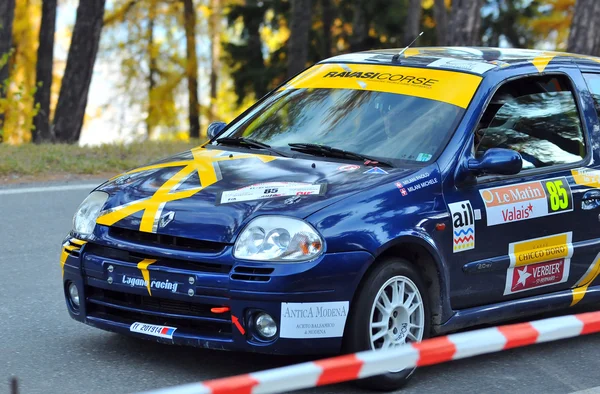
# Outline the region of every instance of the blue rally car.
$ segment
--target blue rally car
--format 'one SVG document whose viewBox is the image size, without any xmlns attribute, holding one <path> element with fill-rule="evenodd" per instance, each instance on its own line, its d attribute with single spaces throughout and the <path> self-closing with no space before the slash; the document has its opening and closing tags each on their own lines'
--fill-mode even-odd
<svg viewBox="0 0 600 394">
<path fill-rule="evenodd" d="M 210 141 L 200 147 L 120 175 L 99 186 L 84 200 L 74 217 L 72 231 L 64 241 L 61 262 L 67 309 L 74 319 L 98 328 L 162 342 L 216 349 L 283 354 L 327 354 L 394 347 L 463 328 L 599 301 L 600 245 L 598 227 L 600 208 L 600 59 L 562 53 L 484 48 L 413 48 L 402 52 L 384 50 L 343 55 L 317 63 L 269 94 L 229 124 L 214 123 L 209 126 Z M 390 368 L 390 373 L 362 382 L 382 390 L 401 386 L 413 371 Z"/>
</svg>

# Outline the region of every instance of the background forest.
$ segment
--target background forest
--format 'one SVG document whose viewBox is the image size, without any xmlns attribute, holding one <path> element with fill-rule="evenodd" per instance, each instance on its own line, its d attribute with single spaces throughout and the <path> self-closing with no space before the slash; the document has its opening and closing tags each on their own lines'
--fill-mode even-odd
<svg viewBox="0 0 600 394">
<path fill-rule="evenodd" d="M 0 5 L 0 139 L 4 144 L 41 143 L 97 144 L 103 142 L 124 142 L 151 139 L 184 139 L 201 137 L 212 120 L 228 121 L 269 90 L 312 63 L 327 57 L 351 51 L 405 46 L 423 31 L 416 45 L 478 45 L 545 49 L 600 55 L 600 34 L 594 30 L 600 21 L 600 1 L 593 0 L 97 0 L 1 0 Z"/>
</svg>

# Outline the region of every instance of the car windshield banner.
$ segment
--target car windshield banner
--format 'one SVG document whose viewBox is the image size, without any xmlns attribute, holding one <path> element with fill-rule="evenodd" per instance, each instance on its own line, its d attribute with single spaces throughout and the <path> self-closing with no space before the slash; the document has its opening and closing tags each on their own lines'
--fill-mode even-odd
<svg viewBox="0 0 600 394">
<path fill-rule="evenodd" d="M 480 76 L 458 72 L 420 68 L 361 64 L 321 64 L 313 67 L 294 78 L 281 89 L 319 88 L 324 89 L 349 89 L 401 94 L 444 102 L 463 108 L 467 107 L 476 91 L 482 79 Z"/>
</svg>

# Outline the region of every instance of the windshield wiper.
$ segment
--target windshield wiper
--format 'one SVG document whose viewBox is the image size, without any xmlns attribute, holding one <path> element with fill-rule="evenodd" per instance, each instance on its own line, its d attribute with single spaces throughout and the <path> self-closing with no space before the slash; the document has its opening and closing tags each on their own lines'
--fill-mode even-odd
<svg viewBox="0 0 600 394">
<path fill-rule="evenodd" d="M 292 147 L 292 150 L 296 150 L 304 153 L 313 154 L 319 154 L 325 157 L 336 157 L 352 159 L 364 161 L 366 165 L 373 165 L 377 164 L 382 166 L 393 167 L 391 163 L 384 161 L 380 159 L 371 157 L 361 154 L 340 149 L 325 145 L 306 143 L 289 143 L 288 145 Z"/>
<path fill-rule="evenodd" d="M 247 148 L 262 149 L 267 150 L 280 156 L 287 157 L 287 155 L 274 148 L 267 144 L 247 138 L 241 137 L 224 137 L 216 140 L 217 143 L 225 145 L 247 147 Z"/>
</svg>

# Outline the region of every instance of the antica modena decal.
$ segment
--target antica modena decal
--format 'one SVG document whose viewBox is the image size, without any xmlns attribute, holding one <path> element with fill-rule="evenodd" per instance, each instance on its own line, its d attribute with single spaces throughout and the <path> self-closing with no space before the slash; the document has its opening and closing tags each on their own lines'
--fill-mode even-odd
<svg viewBox="0 0 600 394">
<path fill-rule="evenodd" d="M 337 302 L 311 303 L 281 303 L 281 319 L 280 338 L 315 338 L 342 337 L 346 320 L 349 310 L 349 301 L 339 301 Z"/>
<path fill-rule="evenodd" d="M 546 180 L 523 183 L 513 185 L 480 190 L 481 195 L 487 215 L 487 225 L 489 226 L 508 223 L 572 211 L 573 206 L 571 189 L 565 177 Z"/>
<path fill-rule="evenodd" d="M 510 266 L 507 271 L 504 295 L 508 295 L 545 286 L 566 282 L 569 276 L 570 262 L 573 253 L 572 238 L 572 232 L 558 234 L 529 240 L 521 241 L 509 244 Z"/>
<path fill-rule="evenodd" d="M 451 214 L 451 218 L 453 226 L 453 253 L 461 252 L 475 248 L 475 225 L 473 209 L 469 200 L 448 204 Z"/>
</svg>

